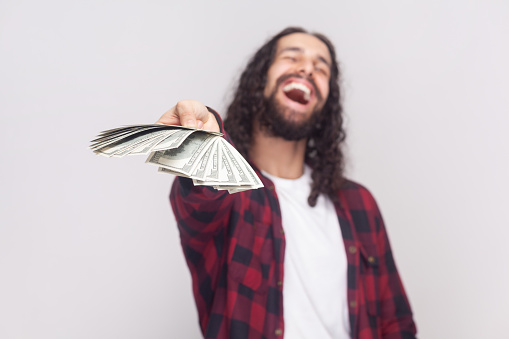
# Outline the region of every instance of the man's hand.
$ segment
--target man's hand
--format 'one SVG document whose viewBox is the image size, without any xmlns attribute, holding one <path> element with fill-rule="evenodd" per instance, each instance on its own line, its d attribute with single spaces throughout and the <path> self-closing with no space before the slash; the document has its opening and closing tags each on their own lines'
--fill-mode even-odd
<svg viewBox="0 0 509 339">
<path fill-rule="evenodd" d="M 180 101 L 168 111 L 162 115 L 156 123 L 171 125 L 176 125 L 207 130 L 216 132 L 220 132 L 219 126 L 213 114 L 208 111 L 204 104 L 193 100 L 187 100 L 185 101 Z"/>
</svg>

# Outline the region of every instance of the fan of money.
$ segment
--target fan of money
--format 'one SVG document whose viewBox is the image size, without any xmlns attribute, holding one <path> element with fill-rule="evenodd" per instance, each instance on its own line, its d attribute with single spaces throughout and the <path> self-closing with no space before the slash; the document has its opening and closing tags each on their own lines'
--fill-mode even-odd
<svg viewBox="0 0 509 339">
<path fill-rule="evenodd" d="M 159 171 L 162 172 L 193 179 L 194 185 L 207 185 L 219 190 L 227 190 L 232 193 L 263 187 L 262 183 L 253 169 L 237 150 L 223 138 L 221 133 L 171 125 L 150 124 L 148 125 L 133 125 L 107 130 L 100 133 L 90 146 L 94 153 L 109 157 L 122 157 L 127 155 L 150 154 L 145 162 L 159 166 Z"/>
</svg>

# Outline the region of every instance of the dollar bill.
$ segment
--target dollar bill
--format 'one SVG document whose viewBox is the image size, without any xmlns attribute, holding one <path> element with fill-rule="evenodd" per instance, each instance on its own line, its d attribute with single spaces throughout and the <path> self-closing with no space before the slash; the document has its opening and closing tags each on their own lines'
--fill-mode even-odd
<svg viewBox="0 0 509 339">
<path fill-rule="evenodd" d="M 255 171 L 237 150 L 223 138 L 221 133 L 169 125 L 151 124 L 149 125 L 130 125 L 103 131 L 93 140 L 90 147 L 94 153 L 109 157 L 121 157 L 129 155 L 149 154 L 146 163 L 159 166 L 159 172 L 191 178 L 194 184 L 211 186 L 219 190 L 227 190 L 231 194 L 264 186 Z"/>
<path fill-rule="evenodd" d="M 152 152 L 145 162 L 157 165 L 161 167 L 165 167 L 175 172 L 181 173 L 187 176 L 191 176 L 194 170 L 200 161 L 201 157 L 206 151 L 207 147 L 213 140 L 214 136 L 204 133 L 196 132 L 187 137 L 179 148 L 170 149 L 162 151 Z"/>
<path fill-rule="evenodd" d="M 143 146 L 144 149 L 147 144 L 152 144 L 154 139 L 158 140 L 162 137 L 164 137 L 165 131 L 150 131 L 143 134 L 136 134 L 113 142 L 96 150 L 97 153 L 101 153 L 108 156 L 115 156 L 119 157 L 127 155 Z"/>
</svg>

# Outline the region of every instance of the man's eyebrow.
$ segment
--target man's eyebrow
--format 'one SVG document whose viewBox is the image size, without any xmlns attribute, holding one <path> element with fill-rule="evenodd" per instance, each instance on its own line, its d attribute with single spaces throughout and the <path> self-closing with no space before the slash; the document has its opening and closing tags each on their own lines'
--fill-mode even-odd
<svg viewBox="0 0 509 339">
<path fill-rule="evenodd" d="M 287 47 L 282 49 L 281 49 L 278 54 L 280 54 L 284 52 L 290 51 L 302 53 L 305 51 L 302 48 L 298 47 Z M 325 63 L 329 68 L 331 67 L 329 62 L 322 56 L 319 55 L 318 58 L 321 62 Z"/>
<path fill-rule="evenodd" d="M 280 54 L 287 51 L 290 51 L 301 52 L 302 54 L 303 50 L 303 49 L 298 47 L 286 47 L 282 49 L 279 53 Z"/>
</svg>

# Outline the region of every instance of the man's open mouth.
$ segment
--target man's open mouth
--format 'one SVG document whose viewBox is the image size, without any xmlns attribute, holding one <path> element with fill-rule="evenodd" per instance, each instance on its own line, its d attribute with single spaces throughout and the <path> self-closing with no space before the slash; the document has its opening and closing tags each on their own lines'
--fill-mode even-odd
<svg viewBox="0 0 509 339">
<path fill-rule="evenodd" d="M 286 85 L 283 87 L 283 91 L 287 97 L 291 100 L 299 103 L 305 105 L 309 102 L 311 93 L 311 91 L 308 87 L 301 83 L 295 82 L 290 82 L 290 83 Z"/>
</svg>

